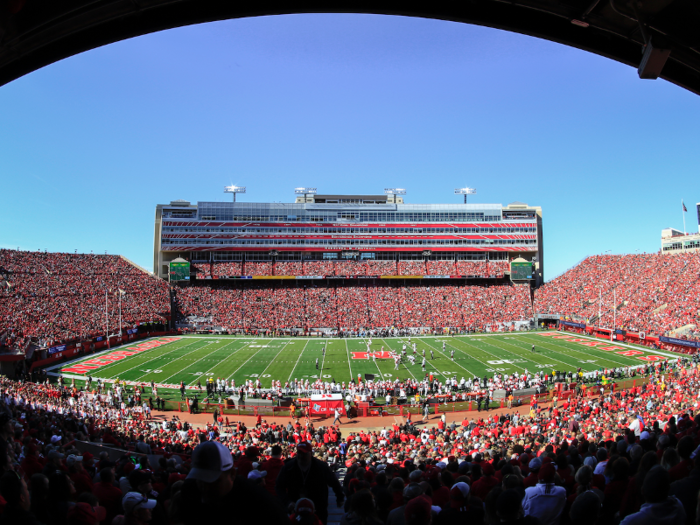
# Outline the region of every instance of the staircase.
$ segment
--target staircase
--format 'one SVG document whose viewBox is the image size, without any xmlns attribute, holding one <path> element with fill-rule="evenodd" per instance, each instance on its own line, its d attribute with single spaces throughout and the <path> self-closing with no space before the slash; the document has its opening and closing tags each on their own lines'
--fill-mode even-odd
<svg viewBox="0 0 700 525">
<path fill-rule="evenodd" d="M 327 525 L 339 525 L 342 517 L 345 513 L 343 508 L 337 506 L 335 493 L 329 487 L 328 498 L 328 518 Z M 346 473 L 346 469 L 343 465 L 335 474 L 340 481 L 341 485 Z"/>
</svg>

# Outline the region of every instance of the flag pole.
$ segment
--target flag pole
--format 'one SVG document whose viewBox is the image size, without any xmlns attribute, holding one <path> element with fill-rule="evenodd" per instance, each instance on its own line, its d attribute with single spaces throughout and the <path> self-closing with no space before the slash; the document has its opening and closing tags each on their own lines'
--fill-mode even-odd
<svg viewBox="0 0 700 525">
<path fill-rule="evenodd" d="M 685 208 L 683 200 L 682 201 L 682 207 L 683 223 L 683 227 L 684 235 L 686 235 L 686 231 L 685 216 Z"/>
</svg>

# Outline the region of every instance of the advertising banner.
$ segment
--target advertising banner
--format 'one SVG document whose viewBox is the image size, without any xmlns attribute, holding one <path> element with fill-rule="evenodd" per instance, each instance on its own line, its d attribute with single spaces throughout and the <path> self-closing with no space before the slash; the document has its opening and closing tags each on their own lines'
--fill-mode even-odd
<svg viewBox="0 0 700 525">
<path fill-rule="evenodd" d="M 310 415 L 333 416 L 336 408 L 340 411 L 341 415 L 345 415 L 344 405 L 342 396 L 339 394 L 329 394 L 325 395 L 313 395 L 309 397 Z"/>
<path fill-rule="evenodd" d="M 571 326 L 573 327 L 585 329 L 586 328 L 586 324 L 582 323 L 578 323 L 567 321 L 560 321 L 560 324 L 567 326 Z"/>
<path fill-rule="evenodd" d="M 60 345 L 58 346 L 50 347 L 48 350 L 48 355 L 52 355 L 66 350 L 66 345 Z"/>
<path fill-rule="evenodd" d="M 666 337 L 660 335 L 659 340 L 660 342 L 672 344 L 689 347 L 698 348 L 699 346 L 698 342 Z"/>
</svg>

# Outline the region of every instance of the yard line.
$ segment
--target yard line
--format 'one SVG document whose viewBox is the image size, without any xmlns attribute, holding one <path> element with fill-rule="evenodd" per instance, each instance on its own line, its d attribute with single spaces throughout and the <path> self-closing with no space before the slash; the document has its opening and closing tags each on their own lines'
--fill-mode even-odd
<svg viewBox="0 0 700 525">
<path fill-rule="evenodd" d="M 275 356 L 268 364 L 265 368 L 258 376 L 261 380 L 262 383 L 262 377 L 271 364 L 273 363 L 282 352 L 287 345 L 291 342 L 291 338 L 290 338 L 282 346 L 280 350 Z M 270 378 L 271 382 L 272 382 L 273 378 Z"/>
<path fill-rule="evenodd" d="M 408 366 L 404 364 L 404 368 L 410 373 L 417 382 L 420 382 L 408 367 Z M 385 343 L 386 343 L 389 348 L 391 348 L 387 341 L 386 340 L 382 338 L 381 340 Z M 401 350 L 398 350 L 396 351 L 400 353 Z"/>
<path fill-rule="evenodd" d="M 438 376 L 439 375 L 443 376 L 445 375 L 444 373 L 439 371 L 437 367 L 433 364 L 431 360 L 426 359 L 426 365 L 428 365 L 434 369 Z M 421 354 L 420 357 L 422 361 L 423 356 Z M 424 342 L 426 341 L 421 341 L 424 343 L 427 345 L 427 343 Z M 426 379 L 424 377 L 421 381 Z M 430 344 L 429 347 L 433 348 Z M 466 370 L 463 366 L 462 369 Z"/>
<path fill-rule="evenodd" d="M 525 356 L 520 354 L 517 354 L 504 348 L 496 346 L 484 341 L 485 344 L 489 345 L 499 349 L 520 359 L 524 359 L 526 361 L 534 363 L 536 368 L 540 367 L 537 365 L 544 367 L 545 363 L 536 361 Z M 553 361 L 556 361 L 563 364 L 567 367 L 576 366 L 556 358 L 547 355 L 539 354 L 542 356 Z M 560 351 L 551 350 L 559 355 L 561 355 Z M 498 358 L 495 354 L 490 354 L 493 355 Z M 505 344 L 510 344 L 510 343 L 505 342 Z M 542 370 L 546 370 L 543 368 L 539 369 Z M 512 344 L 510 346 L 517 346 Z"/>
<path fill-rule="evenodd" d="M 574 348 L 564 347 L 574 353 L 582 355 L 588 357 L 594 356 L 598 356 L 598 354 L 594 354 L 586 353 L 585 351 Z M 604 357 L 599 358 L 611 363 L 616 364 L 623 367 L 630 366 L 634 365 L 623 364 L 618 361 Z M 546 348 L 547 339 L 539 345 Z M 557 346 L 551 343 L 549 344 L 556 347 Z M 591 348 L 591 350 L 595 350 L 595 348 Z M 609 354 L 604 354 L 602 355 L 606 356 Z M 601 367 L 599 365 L 596 369 Z M 566 341 L 565 339 L 561 341 Z M 550 351 L 555 351 L 554 349 Z M 608 366 L 604 368 L 609 368 Z"/>
<path fill-rule="evenodd" d="M 374 362 L 375 365 L 382 380 L 384 380 L 384 375 L 379 367 L 378 363 L 377 363 L 376 359 L 370 357 Z M 363 341 L 364 343 L 364 338 Z M 372 353 L 374 353 L 373 351 Z"/>
<path fill-rule="evenodd" d="M 346 349 L 348 363 L 350 375 L 350 380 L 353 380 L 354 378 L 351 367 L 351 361 L 347 342 L 347 338 L 344 338 L 345 345 Z"/>
<path fill-rule="evenodd" d="M 581 351 L 575 349 L 571 349 L 567 347 L 553 345 L 555 349 L 549 349 L 550 352 L 554 352 L 560 355 L 567 355 L 562 353 L 562 349 L 570 350 L 572 353 L 581 354 L 587 357 L 591 357 L 591 355 Z M 588 367 L 574 365 L 555 358 L 551 357 L 551 360 L 556 361 L 566 365 L 567 367 L 574 366 L 577 368 L 586 368 Z M 546 348 L 547 341 L 543 341 L 539 346 Z M 513 346 L 517 348 L 522 348 L 512 343 L 504 343 Z M 591 365 L 591 363 L 581 362 L 577 364 L 586 365 Z M 617 361 L 605 359 L 604 360 L 613 363 L 617 363 Z M 548 358 L 550 358 L 550 355 L 540 354 Z M 577 360 L 578 358 L 574 356 L 571 356 L 572 359 Z M 513 352 L 509 352 L 515 355 L 520 355 Z M 524 347 L 523 350 L 527 350 Z M 523 344 L 528 344 L 527 342 Z M 568 369 L 564 371 L 569 371 Z"/>
<path fill-rule="evenodd" d="M 480 351 L 482 351 L 490 355 L 496 359 L 502 361 L 503 359 L 487 350 L 479 348 L 475 345 L 465 342 L 462 343 L 466 345 L 474 348 Z M 525 368 L 514 363 L 505 363 L 515 368 L 521 368 L 524 372 Z M 480 361 L 483 365 L 484 364 L 489 368 L 493 369 L 496 365 L 488 365 L 479 359 L 476 360 Z M 466 351 L 459 348 L 455 347 L 456 348 L 466 354 Z M 489 343 L 485 343 L 490 346 L 494 346 Z M 500 347 L 495 347 L 498 348 Z M 508 350 L 503 350 L 506 351 Z M 494 374 L 495 376 L 495 371 Z"/>
<path fill-rule="evenodd" d="M 435 349 L 438 353 L 442 354 L 446 359 L 450 358 L 445 354 L 438 348 L 435 347 L 429 343 L 428 344 L 427 338 L 424 342 L 424 343 L 431 348 Z M 469 374 L 470 374 L 474 377 L 480 377 L 465 367 L 454 361 L 454 365 L 455 364 L 464 370 Z M 437 370 L 437 368 L 433 366 L 433 367 Z M 483 361 L 482 364 L 484 364 Z M 489 366 L 491 365 L 486 365 Z"/>
<path fill-rule="evenodd" d="M 190 344 L 178 347 L 170 351 L 152 358 L 144 362 L 130 368 L 126 370 L 119 372 L 123 375 L 138 367 L 147 365 L 149 363 L 155 360 L 165 356 L 175 351 L 183 349 L 198 343 L 195 341 Z M 123 362 L 117 361 L 116 362 L 103 368 L 99 369 L 100 374 L 110 367 L 116 365 L 120 363 L 124 364 Z M 190 354 L 192 352 L 188 352 L 179 358 L 177 358 L 171 362 L 175 361 Z M 139 353 L 135 356 L 129 356 L 132 357 L 138 357 Z M 204 347 L 202 347 L 192 351 L 196 351 Z"/>
<path fill-rule="evenodd" d="M 322 379 L 325 361 L 326 352 L 324 351 L 323 350 L 321 367 L 320 374 L 318 375 L 322 376 L 319 378 Z M 327 348 L 327 346 L 326 342 L 323 343 L 323 349 Z M 323 340 L 326 341 L 325 339 Z"/>
<path fill-rule="evenodd" d="M 302 355 L 306 348 L 306 347 L 310 341 L 310 339 L 307 339 L 307 341 L 299 355 L 299 356 L 287 380 L 288 383 L 291 379 L 293 374 L 300 360 Z"/>
<path fill-rule="evenodd" d="M 616 340 L 613 344 L 626 347 L 631 349 L 640 350 L 644 350 L 646 353 L 663 355 L 664 356 L 673 359 L 678 359 L 678 354 L 670 353 L 666 351 L 662 350 L 647 349 L 647 348 L 641 345 L 637 346 L 633 346 L 629 344 L 617 341 Z M 600 342 L 600 339 L 585 335 L 581 334 L 573 334 L 570 332 L 558 331 L 556 332 L 565 335 L 574 335 L 578 337 L 583 337 L 588 339 L 592 341 L 596 341 Z"/>
<path fill-rule="evenodd" d="M 108 354 L 113 351 L 127 351 L 129 347 L 142 344 L 152 340 L 160 339 L 160 337 L 149 337 L 145 339 L 134 341 L 130 343 L 121 344 L 117 346 L 101 350 L 81 357 L 56 364 L 45 368 L 46 371 L 49 371 L 75 365 L 91 359 L 98 358 L 104 354 Z M 178 340 L 169 342 L 165 344 L 148 350 L 138 354 L 144 354 L 153 351 L 166 349 L 167 345 L 179 342 L 180 338 L 184 343 L 184 337 L 178 336 Z M 118 363 L 117 362 L 104 366 L 103 369 Z M 184 348 L 190 344 L 178 348 Z M 166 352 L 163 356 L 170 352 Z"/>
<path fill-rule="evenodd" d="M 239 367 L 239 368 L 226 378 L 227 380 L 234 376 L 243 366 L 254 357 L 261 351 L 266 347 L 264 346 L 268 343 L 264 343 L 262 344 L 261 345 L 261 349 L 256 352 Z M 272 342 L 272 339 L 267 340 Z"/>
<path fill-rule="evenodd" d="M 207 372 L 212 369 L 219 365 L 234 355 L 239 351 L 247 345 L 243 345 L 232 353 L 222 361 L 219 362 L 201 375 L 206 375 Z M 232 340 L 231 342 L 213 351 L 209 354 L 207 354 L 207 357 L 219 351 L 224 349 L 238 341 Z M 153 372 L 150 372 L 141 376 L 134 381 L 139 381 L 146 375 Z M 190 368 L 192 365 L 188 366 L 179 371 L 182 372 L 188 368 Z M 172 374 L 175 375 L 177 374 Z"/>
<path fill-rule="evenodd" d="M 212 352 L 209 352 L 201 358 L 195 361 L 191 364 L 183 368 L 182 368 L 175 373 L 170 376 L 169 376 L 165 379 L 169 379 L 172 377 L 181 373 L 188 368 L 190 368 L 196 364 L 197 363 L 210 356 Z M 185 356 L 182 356 L 182 357 L 175 360 L 167 364 L 170 364 L 175 361 Z M 163 384 L 167 384 L 164 379 Z M 248 345 L 244 345 L 244 347 L 246 346 Z M 199 377 L 201 376 L 197 376 L 197 378 Z"/>
</svg>

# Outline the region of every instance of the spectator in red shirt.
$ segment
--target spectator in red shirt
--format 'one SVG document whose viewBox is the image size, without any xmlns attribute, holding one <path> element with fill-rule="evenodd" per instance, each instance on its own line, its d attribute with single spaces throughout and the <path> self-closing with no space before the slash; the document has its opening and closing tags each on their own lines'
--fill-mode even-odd
<svg viewBox="0 0 700 525">
<path fill-rule="evenodd" d="M 275 496 L 275 484 L 280 471 L 284 464 L 284 462 L 281 458 L 282 451 L 280 445 L 274 445 L 271 449 L 271 457 L 260 465 L 260 469 L 267 472 L 265 479 L 265 488 L 271 495 Z"/>
</svg>

